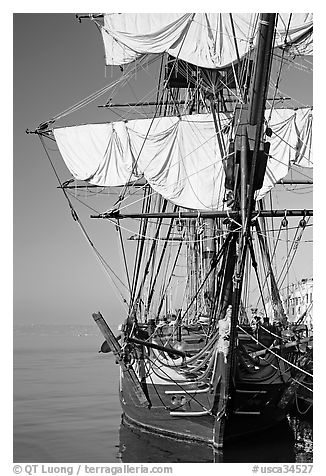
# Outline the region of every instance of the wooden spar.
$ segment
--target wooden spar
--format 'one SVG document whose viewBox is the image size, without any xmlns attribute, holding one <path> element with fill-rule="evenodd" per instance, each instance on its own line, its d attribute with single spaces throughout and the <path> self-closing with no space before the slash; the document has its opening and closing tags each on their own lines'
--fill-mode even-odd
<svg viewBox="0 0 326 476">
<path fill-rule="evenodd" d="M 145 394 L 142 388 L 139 380 L 135 372 L 131 366 L 127 366 L 124 361 L 121 355 L 121 347 L 117 339 L 103 317 L 100 312 L 92 314 L 94 320 L 113 352 L 116 357 L 126 379 L 129 379 L 140 405 L 143 406 L 150 406 L 150 403 Z"/>
<path fill-rule="evenodd" d="M 313 180 L 311 179 L 299 179 L 295 180 L 285 179 L 281 179 L 275 184 L 286 185 L 313 185 Z M 85 185 L 71 185 L 59 186 L 56 188 L 75 189 L 76 189 L 99 188 L 101 189 L 104 188 L 109 188 L 107 187 L 99 186 L 97 185 L 87 184 Z M 138 181 L 133 183 L 127 184 L 129 186 L 139 187 L 143 187 L 146 183 L 145 181 L 141 182 Z M 121 186 L 116 186 L 117 189 Z"/>
<path fill-rule="evenodd" d="M 111 348 L 115 356 L 120 357 L 121 346 L 106 322 L 100 312 L 96 313 L 93 313 L 92 316 L 94 320 L 98 326 L 101 332 L 108 343 L 110 348 Z"/>
<path fill-rule="evenodd" d="M 121 103 L 115 103 L 113 104 L 109 102 L 103 105 L 100 105 L 97 107 L 102 108 L 111 108 L 118 107 L 116 108 L 127 107 L 135 107 L 140 106 L 138 107 L 155 106 L 166 106 L 164 105 L 170 106 L 174 106 L 176 102 L 151 101 L 147 101 L 149 102 L 143 102 Z M 269 98 L 266 100 L 273 101 L 279 101 L 290 100 L 293 98 L 287 97 L 279 97 L 275 98 Z M 236 100 L 232 98 L 229 99 L 227 98 L 224 98 L 224 102 L 233 102 Z M 186 101 L 183 100 L 179 100 L 177 105 L 186 104 Z M 212 102 L 217 103 L 219 99 L 212 99 Z"/>
<path fill-rule="evenodd" d="M 309 185 L 313 185 L 313 180 L 311 179 L 299 179 L 295 180 L 285 179 L 280 179 L 277 183 L 277 184 L 296 185 L 304 184 Z"/>
<path fill-rule="evenodd" d="M 147 237 L 145 238 L 139 235 L 136 234 L 131 236 L 126 240 L 133 241 L 139 241 L 144 239 L 145 241 L 155 240 L 155 237 Z M 185 240 L 185 239 L 181 237 L 177 237 L 171 236 L 169 238 L 165 237 L 161 237 L 159 238 L 161 242 L 166 242 L 164 241 L 171 242 L 173 241 L 178 242 L 184 242 Z"/>
<path fill-rule="evenodd" d="M 146 347 L 156 349 L 165 352 L 169 354 L 175 355 L 183 357 L 186 357 L 186 353 L 178 350 L 176 349 L 170 348 L 157 344 L 150 342 L 145 341 L 135 338 L 128 337 L 128 342 L 131 342 L 137 344 L 143 345 Z"/>
<path fill-rule="evenodd" d="M 112 210 L 112 211 L 97 215 L 91 215 L 90 218 L 105 219 L 143 218 L 165 218 L 169 219 L 173 218 L 192 219 L 198 219 L 198 217 L 205 218 L 231 218 L 236 220 L 239 216 L 239 211 L 207 211 L 197 212 L 193 211 L 167 212 L 159 212 L 137 213 L 138 212 L 122 213 L 117 210 Z M 257 215 L 264 217 L 276 217 L 283 218 L 286 214 L 286 217 L 290 217 L 313 216 L 313 209 L 285 209 L 283 210 L 264 210 L 257 212 Z"/>
<path fill-rule="evenodd" d="M 118 107 L 116 108 L 127 107 L 133 107 L 140 106 L 138 107 L 151 106 L 175 106 L 175 102 L 155 101 L 149 101 L 147 102 L 124 103 L 119 103 L 113 104 L 109 103 L 102 105 L 97 106 L 100 108 L 111 108 Z M 183 100 L 178 100 L 178 105 L 184 104 L 187 103 Z"/>
<path fill-rule="evenodd" d="M 104 18 L 104 15 L 102 14 L 94 14 L 80 15 L 76 14 L 75 16 L 79 23 L 84 19 L 90 20 L 96 18 L 94 19 Z"/>
</svg>

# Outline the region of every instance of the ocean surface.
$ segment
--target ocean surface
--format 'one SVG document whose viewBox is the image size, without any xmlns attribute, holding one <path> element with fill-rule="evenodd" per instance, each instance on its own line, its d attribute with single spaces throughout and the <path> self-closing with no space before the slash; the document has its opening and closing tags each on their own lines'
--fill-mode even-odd
<svg viewBox="0 0 326 476">
<path fill-rule="evenodd" d="M 78 325 L 21 325 L 14 327 L 14 387 L 13 448 L 14 462 L 55 463 L 107 463 L 130 462 L 138 463 L 189 462 L 312 462 L 312 423 L 310 418 L 293 416 L 276 428 L 267 432 L 225 448 L 222 454 L 214 453 L 203 445 L 179 444 L 171 440 L 130 429 L 122 423 L 118 392 L 119 370 L 112 354 L 97 353 L 103 340 L 96 327 Z"/>
</svg>

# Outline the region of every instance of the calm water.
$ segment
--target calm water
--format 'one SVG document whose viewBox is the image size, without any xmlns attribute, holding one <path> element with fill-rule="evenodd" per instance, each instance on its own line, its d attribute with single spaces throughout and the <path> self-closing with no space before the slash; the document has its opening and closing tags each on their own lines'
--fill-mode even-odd
<svg viewBox="0 0 326 476">
<path fill-rule="evenodd" d="M 131 430 L 121 423 L 121 412 L 118 396 L 118 381 L 119 369 L 111 354 L 99 354 L 98 350 L 103 340 L 94 326 L 57 326 L 36 325 L 32 326 L 17 326 L 14 330 L 14 462 L 46 462 L 50 463 L 95 462 L 103 463 L 126 462 L 292 462 L 312 462 L 312 423 L 292 418 L 290 423 L 286 422 L 279 427 L 249 440 L 227 447 L 221 455 L 213 452 L 202 445 L 189 445 Z"/>
</svg>

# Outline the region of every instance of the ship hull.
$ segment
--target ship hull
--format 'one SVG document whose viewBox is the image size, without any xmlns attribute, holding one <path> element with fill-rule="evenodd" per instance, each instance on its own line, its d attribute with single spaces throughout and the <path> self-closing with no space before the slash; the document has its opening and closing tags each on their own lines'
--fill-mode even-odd
<svg viewBox="0 0 326 476">
<path fill-rule="evenodd" d="M 138 405 L 129 379 L 123 379 L 123 370 L 120 382 L 120 398 L 124 422 L 131 427 L 136 427 L 144 431 L 179 440 L 206 444 L 216 449 L 221 449 L 226 441 L 231 441 L 239 437 L 262 431 L 279 423 L 286 418 L 287 408 L 279 405 L 286 386 L 284 383 L 261 385 L 254 385 L 235 391 L 229 414 L 224 414 L 217 416 L 208 411 L 204 414 L 209 402 L 208 394 L 203 393 L 195 394 L 196 408 L 192 412 L 189 404 L 177 410 L 180 416 L 174 415 L 173 407 L 171 401 L 180 391 L 180 386 L 171 384 L 165 385 L 146 385 L 146 390 L 151 404 L 150 408 Z M 223 439 L 219 439 L 219 435 L 223 435 Z M 201 406 L 202 412 L 198 411 Z"/>
</svg>

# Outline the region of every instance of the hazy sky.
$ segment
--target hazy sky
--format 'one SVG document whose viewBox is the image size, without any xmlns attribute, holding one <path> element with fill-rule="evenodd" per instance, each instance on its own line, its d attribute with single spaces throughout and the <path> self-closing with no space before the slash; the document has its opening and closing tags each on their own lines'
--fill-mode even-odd
<svg viewBox="0 0 326 476">
<path fill-rule="evenodd" d="M 37 135 L 25 135 L 26 128 L 34 130 L 38 125 L 106 85 L 121 74 L 118 68 L 105 70 L 102 39 L 95 25 L 88 21 L 79 24 L 73 14 L 14 14 L 14 312 L 15 322 L 72 322 L 91 323 L 91 313 L 100 309 L 110 320 L 121 323 L 122 307 L 113 294 L 111 285 L 77 225 L 73 220 L 61 190 L 56 189 L 58 184 Z M 117 253 L 117 241 L 113 228 L 103 221 L 95 223 L 86 224 L 91 233 L 96 229 L 100 235 L 100 251 L 105 252 L 116 271 L 121 271 L 121 261 Z M 109 99 L 107 95 L 84 110 L 67 118 L 56 125 L 113 120 L 120 119 L 107 111 L 96 107 Z M 145 72 L 145 78 L 137 89 L 137 85 L 125 89 L 120 101 L 134 101 L 148 93 L 151 73 L 157 75 L 157 68 Z M 72 177 L 60 159 L 55 162 L 62 180 Z"/>
<path fill-rule="evenodd" d="M 71 216 L 48 161 L 37 136 L 24 134 L 26 128 L 33 129 L 40 123 L 50 118 L 106 84 L 103 57 L 104 53 L 100 37 L 94 25 L 86 21 L 81 25 L 76 21 L 73 14 L 15 14 L 14 19 L 14 307 L 15 322 L 91 322 L 91 312 L 98 310 L 107 311 L 112 308 L 108 294 L 108 285 L 97 262 Z M 62 178 L 69 178 L 69 173 L 63 166 L 59 169 Z M 92 108 L 97 112 L 96 104 Z"/>
<path fill-rule="evenodd" d="M 100 309 L 115 325 L 122 320 L 122 308 L 112 293 L 112 289 L 99 264 L 71 216 L 61 190 L 57 190 L 57 182 L 37 135 L 25 135 L 26 128 L 33 130 L 39 124 L 111 82 L 111 68 L 107 68 L 105 78 L 104 53 L 101 37 L 94 24 L 88 21 L 79 24 L 72 14 L 14 14 L 14 166 L 14 311 L 15 323 L 46 322 L 91 323 L 91 313 Z M 297 98 L 304 104 L 312 104 L 312 74 L 289 71 L 288 77 L 283 85 L 285 93 Z M 117 120 L 117 116 L 110 116 L 107 110 L 96 108 L 109 98 L 105 96 L 80 113 L 59 124 L 112 120 Z M 154 69 L 145 73 L 139 89 L 135 86 L 125 88 L 121 101 L 140 99 L 150 86 L 150 76 L 156 73 Z M 111 229 L 102 221 L 95 225 L 101 227 L 102 243 L 114 250 L 117 243 Z M 71 178 L 69 172 L 58 162 L 60 177 L 64 180 Z M 119 271 L 120 261 L 113 250 L 109 256 L 114 267 Z M 304 206 L 301 195 L 296 197 L 297 205 L 292 203 L 293 207 L 311 207 L 311 201 Z M 120 74 L 117 68 L 113 74 L 115 78 Z M 90 224 L 92 233 L 95 224 Z"/>
</svg>

